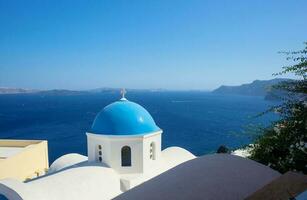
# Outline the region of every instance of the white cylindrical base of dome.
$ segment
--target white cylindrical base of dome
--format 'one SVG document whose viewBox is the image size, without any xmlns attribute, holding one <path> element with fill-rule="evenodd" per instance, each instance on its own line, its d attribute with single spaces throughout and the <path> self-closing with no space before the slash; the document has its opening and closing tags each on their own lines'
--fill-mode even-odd
<svg viewBox="0 0 307 200">
<path fill-rule="evenodd" d="M 121 174 L 132 173 L 143 173 L 156 161 L 160 160 L 161 150 L 161 135 L 162 131 L 163 130 L 151 133 L 142 135 L 103 135 L 99 134 L 87 133 L 88 149 L 88 158 L 90 162 L 100 162 L 105 164 L 112 168 L 116 171 Z"/>
</svg>

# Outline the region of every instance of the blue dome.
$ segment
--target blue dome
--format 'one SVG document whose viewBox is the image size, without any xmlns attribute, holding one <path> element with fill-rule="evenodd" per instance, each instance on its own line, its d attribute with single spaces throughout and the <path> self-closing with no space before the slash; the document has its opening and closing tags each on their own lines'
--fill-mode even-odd
<svg viewBox="0 0 307 200">
<path fill-rule="evenodd" d="M 107 135 L 141 135 L 146 134 L 160 130 L 160 129 L 155 123 L 148 111 L 138 104 L 127 100 L 123 98 L 123 99 L 115 102 L 107 106 L 101 111 L 99 112 L 94 121 L 91 130 L 93 133 Z"/>
</svg>

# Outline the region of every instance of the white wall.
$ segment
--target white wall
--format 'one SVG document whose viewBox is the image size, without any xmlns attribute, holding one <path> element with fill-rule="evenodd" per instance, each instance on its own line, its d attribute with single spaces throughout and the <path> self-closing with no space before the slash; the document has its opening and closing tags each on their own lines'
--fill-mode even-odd
<svg viewBox="0 0 307 200">
<path fill-rule="evenodd" d="M 103 162 L 115 170 L 119 173 L 142 173 L 148 168 L 156 161 L 160 160 L 161 150 L 161 135 L 162 131 L 158 131 L 150 134 L 142 135 L 130 135 L 126 136 L 102 135 L 90 133 L 87 133 L 88 147 L 88 157 L 89 161 L 93 162 L 98 162 L 98 153 L 97 149 L 98 145 L 102 145 L 102 156 Z M 128 145 L 131 149 L 131 166 L 121 167 L 121 148 Z M 155 160 L 150 160 L 150 145 L 151 141 L 155 143 Z"/>
<path fill-rule="evenodd" d="M 143 171 L 145 172 L 149 170 L 150 168 L 156 164 L 158 164 L 161 158 L 161 137 L 162 131 L 160 131 L 154 134 L 147 135 L 144 137 L 143 148 Z M 155 158 L 154 160 L 150 159 L 150 145 L 153 141 L 155 145 L 155 150 L 154 155 L 155 153 Z"/>
</svg>

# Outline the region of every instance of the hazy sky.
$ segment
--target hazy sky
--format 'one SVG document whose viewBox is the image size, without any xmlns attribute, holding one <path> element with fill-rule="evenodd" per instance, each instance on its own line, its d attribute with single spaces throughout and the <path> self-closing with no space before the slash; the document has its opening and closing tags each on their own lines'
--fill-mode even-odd
<svg viewBox="0 0 307 200">
<path fill-rule="evenodd" d="M 190 89 L 212 89 L 222 84 L 229 85 L 234 85 L 252 81 L 256 79 L 270 79 L 272 73 L 280 71 L 281 66 L 286 63 L 283 56 L 276 53 L 281 50 L 294 50 L 303 48 L 303 41 L 307 41 L 307 0 L 278 0 L 274 1 L 262 0 L 253 1 L 241 0 L 210 1 L 200 0 L 148 0 L 138 1 L 130 0 L 120 1 L 114 0 L 80 1 L 74 0 L 66 1 L 28 0 L 0 0 L 0 86 L 45 89 L 53 88 L 84 89 L 102 87 Z"/>
</svg>

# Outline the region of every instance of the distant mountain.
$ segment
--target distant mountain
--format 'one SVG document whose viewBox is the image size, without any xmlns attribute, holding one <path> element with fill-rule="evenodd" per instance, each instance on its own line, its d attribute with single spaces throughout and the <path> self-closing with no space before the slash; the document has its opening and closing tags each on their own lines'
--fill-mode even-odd
<svg viewBox="0 0 307 200">
<path fill-rule="evenodd" d="M 46 90 L 35 90 L 31 89 L 15 88 L 0 87 L 0 95 L 3 94 L 30 94 L 47 95 L 75 95 L 89 93 L 86 91 L 77 91 L 60 89 Z"/>
<path fill-rule="evenodd" d="M 291 79 L 273 79 L 271 80 L 256 80 L 251 83 L 238 86 L 222 86 L 211 92 L 218 94 L 236 94 L 240 95 L 259 96 L 266 96 L 266 99 L 271 100 L 276 100 L 276 94 L 280 95 L 281 93 L 272 88 L 272 85 L 276 84 L 282 81 L 286 81 Z M 0 87 L 0 94 L 27 94 L 50 95 L 81 95 L 85 94 L 108 93 L 114 93 L 119 94 L 121 88 L 113 88 L 105 87 L 87 90 L 70 90 L 62 89 L 42 90 L 38 90 L 18 88 L 14 88 Z M 173 90 L 157 89 L 127 89 L 128 92 L 160 92 L 171 91 Z"/>
<path fill-rule="evenodd" d="M 120 92 L 122 88 L 114 88 L 102 87 L 104 88 L 99 88 L 88 90 L 86 91 L 93 93 L 109 92 L 110 93 L 118 93 Z M 127 88 L 125 89 L 129 92 L 159 92 L 170 91 L 168 90 L 159 88 L 155 89 L 139 89 Z"/>
<path fill-rule="evenodd" d="M 256 80 L 251 83 L 238 86 L 222 86 L 213 91 L 212 92 L 216 94 L 234 94 L 239 95 L 258 96 L 267 96 L 268 94 L 272 95 L 272 90 L 276 94 L 276 90 L 272 88 L 272 86 L 279 83 L 283 81 L 288 81 L 291 79 L 287 79 L 275 78 L 277 79 L 267 80 Z"/>
<path fill-rule="evenodd" d="M 115 92 L 120 93 L 118 92 L 122 89 L 120 88 L 116 88 L 102 87 L 103 88 L 98 88 L 87 90 L 85 91 L 92 93 L 104 93 L 106 92 L 111 93 Z"/>
<path fill-rule="evenodd" d="M 90 92 L 86 91 L 78 91 L 72 90 L 58 89 L 54 89 L 52 90 L 47 90 L 38 92 L 37 94 L 42 95 L 57 95 L 64 96 L 62 95 L 66 96 L 67 94 L 67 96 L 72 95 L 78 95 L 87 94 Z"/>
<path fill-rule="evenodd" d="M 93 89 L 87 90 L 70 90 L 62 89 L 42 90 L 34 90 L 19 88 L 14 88 L 0 87 L 0 95 L 3 94 L 35 94 L 33 93 L 40 95 L 62 95 L 60 96 L 67 95 L 82 95 L 86 94 L 111 93 L 115 93 L 119 95 L 120 93 L 121 88 L 108 88 L 106 87 Z M 127 89 L 129 93 L 130 92 L 158 92 L 165 91 L 167 90 L 159 89 Z"/>
<path fill-rule="evenodd" d="M 0 94 L 21 94 L 36 93 L 40 91 L 38 90 L 28 89 L 18 88 L 14 88 L 0 87 Z"/>
</svg>

